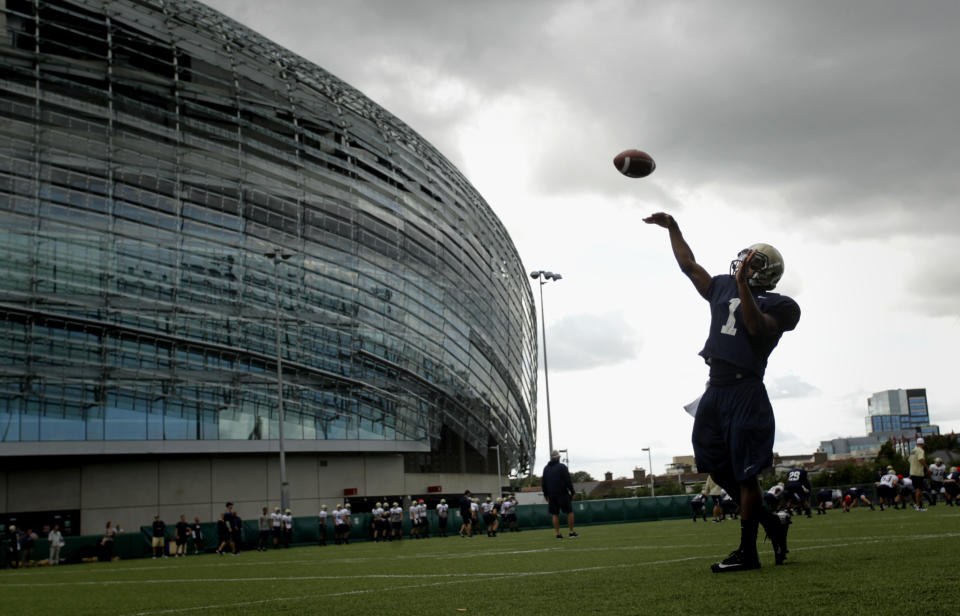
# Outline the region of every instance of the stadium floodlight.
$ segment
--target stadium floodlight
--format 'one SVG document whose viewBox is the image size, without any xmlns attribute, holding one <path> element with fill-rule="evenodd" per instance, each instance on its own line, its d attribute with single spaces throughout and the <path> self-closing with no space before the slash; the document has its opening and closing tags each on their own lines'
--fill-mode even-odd
<svg viewBox="0 0 960 616">
<path fill-rule="evenodd" d="M 649 447 L 645 447 L 640 450 L 648 452 L 648 461 L 650 469 L 650 483 L 651 497 L 655 496 L 654 478 L 652 468 L 652 458 L 651 451 Z"/>
<path fill-rule="evenodd" d="M 281 487 L 281 508 L 284 512 L 290 505 L 290 489 L 286 474 L 284 428 L 284 409 L 280 314 L 279 277 L 279 264 L 294 255 L 278 248 L 264 253 L 264 256 L 273 262 L 273 270 L 275 297 L 275 321 L 276 361 L 278 397 L 278 425 L 279 464 Z"/>
<path fill-rule="evenodd" d="M 549 452 L 553 452 L 552 425 L 550 406 L 550 400 L 546 340 L 543 295 L 543 286 L 549 280 L 558 281 L 563 278 L 560 274 L 548 271 L 538 270 L 530 273 L 531 278 L 538 280 L 540 287 L 540 298 L 542 333 L 542 340 L 544 363 L 545 388 L 547 405 L 548 441 Z"/>
</svg>

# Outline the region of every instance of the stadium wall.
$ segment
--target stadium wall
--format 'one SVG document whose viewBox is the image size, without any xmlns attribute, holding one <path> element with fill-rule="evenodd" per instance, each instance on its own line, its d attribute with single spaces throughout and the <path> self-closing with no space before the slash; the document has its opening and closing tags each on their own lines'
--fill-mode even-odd
<svg viewBox="0 0 960 616">
<path fill-rule="evenodd" d="M 218 456 L 117 460 L 108 462 L 95 458 L 47 467 L 0 472 L 0 510 L 7 513 L 79 511 L 79 535 L 99 534 L 108 520 L 123 528 L 132 529 L 149 522 L 158 514 L 171 525 L 184 513 L 191 522 L 196 515 L 203 523 L 216 520 L 229 500 L 243 520 L 255 520 L 264 506 L 275 507 L 280 493 L 278 461 L 274 456 Z M 287 456 L 287 474 L 293 493 L 291 508 L 295 515 L 315 515 L 322 505 L 333 506 L 346 500 L 399 499 L 409 495 L 426 496 L 430 486 L 441 486 L 445 494 L 461 494 L 466 488 L 477 494 L 496 493 L 498 483 L 495 476 L 484 474 L 405 473 L 403 456 L 399 454 L 375 455 L 303 455 Z M 356 490 L 355 494 L 344 496 L 344 490 Z"/>
</svg>

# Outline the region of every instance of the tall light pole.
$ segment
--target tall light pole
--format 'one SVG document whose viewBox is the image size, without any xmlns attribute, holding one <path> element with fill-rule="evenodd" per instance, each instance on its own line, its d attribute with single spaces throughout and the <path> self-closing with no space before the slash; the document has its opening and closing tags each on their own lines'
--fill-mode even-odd
<svg viewBox="0 0 960 616">
<path fill-rule="evenodd" d="M 642 451 L 646 451 L 648 454 L 648 461 L 650 468 L 650 479 L 651 497 L 655 497 L 654 478 L 652 468 L 652 456 L 651 451 L 649 447 L 645 448 L 642 448 Z"/>
<path fill-rule="evenodd" d="M 546 342 L 545 327 L 545 320 L 543 298 L 543 287 L 548 280 L 558 281 L 563 278 L 560 274 L 547 271 L 539 270 L 530 273 L 531 278 L 538 280 L 540 287 L 540 299 L 542 331 L 542 341 L 544 361 L 545 388 L 546 392 L 547 408 L 548 438 L 549 452 L 553 453 L 552 428 L 549 388 L 548 367 Z"/>
<path fill-rule="evenodd" d="M 286 476 L 284 426 L 283 382 L 280 317 L 279 282 L 279 264 L 293 256 L 293 254 L 285 252 L 278 248 L 267 252 L 263 254 L 273 262 L 274 268 L 275 310 L 275 333 L 278 400 L 278 410 L 279 428 L 278 432 L 279 450 L 279 461 L 281 488 L 281 508 L 285 511 L 290 506 L 290 488 Z"/>
<path fill-rule="evenodd" d="M 496 450 L 497 460 L 497 493 L 498 497 L 502 495 L 501 467 L 500 456 L 500 448 L 499 444 L 489 447 L 489 449 Z"/>
</svg>

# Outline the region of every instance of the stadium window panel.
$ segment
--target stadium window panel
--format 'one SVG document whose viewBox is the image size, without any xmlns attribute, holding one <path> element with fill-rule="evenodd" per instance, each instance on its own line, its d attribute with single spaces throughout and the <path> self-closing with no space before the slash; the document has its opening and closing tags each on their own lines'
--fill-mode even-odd
<svg viewBox="0 0 960 616">
<path fill-rule="evenodd" d="M 62 441 L 85 440 L 86 432 L 82 406 L 63 402 L 62 404 L 55 400 L 49 400 L 45 403 L 40 428 L 40 440 L 49 441 Z M 49 391 L 45 395 L 51 395 Z"/>
<path fill-rule="evenodd" d="M 105 411 L 105 440 L 147 440 L 147 429 L 146 414 L 135 406 L 133 394 L 127 392 L 112 391 L 108 393 Z"/>
<path fill-rule="evenodd" d="M 22 399 L 20 396 L 14 396 L 7 394 L 0 397 L 0 442 L 15 442 L 20 441 L 20 422 Z"/>
<path fill-rule="evenodd" d="M 29 396 L 25 401 L 20 419 L 20 441 L 35 441 L 39 440 L 40 419 L 42 410 L 41 400 Z"/>
</svg>

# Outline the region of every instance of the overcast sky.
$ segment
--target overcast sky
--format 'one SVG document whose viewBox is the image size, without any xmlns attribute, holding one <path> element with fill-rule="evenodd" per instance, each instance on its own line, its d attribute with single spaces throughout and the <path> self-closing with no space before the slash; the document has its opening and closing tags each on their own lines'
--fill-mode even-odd
<svg viewBox="0 0 960 616">
<path fill-rule="evenodd" d="M 957 351 L 960 347 L 960 122 L 960 4 L 955 2 L 833 1 L 787 2 L 388 0 L 209 0 L 209 4 L 343 79 L 418 131 L 462 171 L 502 219 L 528 270 L 556 270 L 564 279 L 544 287 L 554 446 L 569 451 L 571 469 L 628 476 L 635 466 L 648 467 L 644 446 L 652 448 L 654 473 L 661 473 L 674 456 L 692 454 L 689 417 L 681 407 L 701 393 L 708 372 L 698 354 L 707 333 L 709 309 L 674 263 L 665 230 L 642 223 L 643 217 L 661 209 L 675 215 L 698 260 L 712 274 L 725 273 L 737 251 L 755 242 L 770 242 L 783 253 L 787 271 L 777 290 L 798 300 L 803 316 L 771 356 L 766 379 L 777 416 L 776 451 L 783 454 L 811 453 L 823 439 L 864 435 L 867 396 L 886 389 L 927 388 L 932 421 L 946 432 L 960 428 Z M 628 179 L 615 171 L 611 158 L 628 147 L 648 151 L 657 161 L 657 171 L 646 179 Z M 546 397 L 541 373 L 537 467 L 547 462 Z"/>
</svg>

